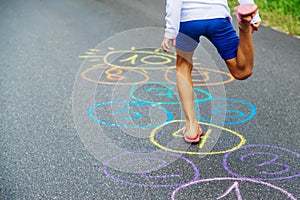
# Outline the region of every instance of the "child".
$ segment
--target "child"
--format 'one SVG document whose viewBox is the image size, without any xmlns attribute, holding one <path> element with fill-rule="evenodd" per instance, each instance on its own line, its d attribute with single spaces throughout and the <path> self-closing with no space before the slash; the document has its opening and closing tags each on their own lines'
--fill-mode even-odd
<svg viewBox="0 0 300 200">
<path fill-rule="evenodd" d="M 166 26 L 164 38 L 162 43 L 162 47 L 165 52 L 170 52 L 169 41 L 176 50 L 176 82 L 180 98 L 186 119 L 186 126 L 183 132 L 185 141 L 190 142 L 199 142 L 202 130 L 197 121 L 194 110 L 194 94 L 191 73 L 193 67 L 192 60 L 193 54 L 198 45 L 200 36 L 206 36 L 217 49 L 220 55 L 224 60 L 230 72 L 236 79 L 243 80 L 249 77 L 252 73 L 254 61 L 254 52 L 252 40 L 252 32 L 258 30 L 260 25 L 261 20 L 257 12 L 257 7 L 252 0 L 239 0 L 240 5 L 235 8 L 238 20 L 239 28 L 239 38 L 236 34 L 231 22 L 230 10 L 228 6 L 227 0 L 167 0 L 166 5 Z"/>
</svg>

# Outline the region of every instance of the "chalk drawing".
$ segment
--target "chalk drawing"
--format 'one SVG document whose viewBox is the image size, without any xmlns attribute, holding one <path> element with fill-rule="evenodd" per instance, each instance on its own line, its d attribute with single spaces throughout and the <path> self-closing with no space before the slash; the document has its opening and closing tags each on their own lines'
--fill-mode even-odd
<svg viewBox="0 0 300 200">
<path fill-rule="evenodd" d="M 196 116 L 198 120 L 210 123 L 223 125 L 224 124 L 238 124 L 251 120 L 255 115 L 257 111 L 256 112 L 256 108 L 254 105 L 244 101 L 230 98 L 213 98 L 208 101 L 204 101 L 198 102 L 198 106 L 196 106 L 196 110 L 199 106 L 201 111 L 201 107 L 206 108 L 210 108 L 210 107 L 211 106 L 206 104 L 216 105 L 216 107 L 211 108 L 209 113 L 213 115 L 213 118 L 209 116 L 204 116 L 203 112 L 196 112 L 198 116 Z M 226 118 L 226 121 L 224 122 L 223 118 Z M 218 116 L 220 119 L 220 121 L 218 121 Z M 215 101 L 215 103 L 212 102 Z M 203 108 L 202 111 L 204 110 Z"/>
<path fill-rule="evenodd" d="M 108 52 L 103 58 L 104 63 L 109 66 L 113 67 L 122 68 L 128 68 L 143 69 L 150 70 L 157 69 L 161 70 L 162 69 L 166 69 L 175 66 L 175 60 L 176 56 L 172 54 L 168 54 L 163 52 L 162 53 L 160 49 L 143 49 L 137 50 L 133 48 L 130 50 L 116 50 Z"/>
<path fill-rule="evenodd" d="M 250 178 L 254 180 L 279 180 L 290 179 L 300 177 L 300 154 L 281 147 L 259 144 L 252 144 L 250 145 L 246 145 L 242 147 L 236 151 L 230 152 L 224 155 L 223 162 L 223 166 L 226 171 L 236 177 L 241 178 Z M 233 161 L 229 158 L 239 156 L 240 162 Z M 243 171 L 237 170 L 241 168 L 248 170 Z M 246 153 L 249 151 L 251 153 Z"/>
<path fill-rule="evenodd" d="M 141 84 L 146 82 L 149 80 L 149 76 L 145 73 L 139 70 L 130 69 L 110 68 L 112 67 L 102 66 L 97 66 L 99 67 L 94 67 L 86 69 L 81 75 L 83 79 L 95 83 L 107 85 L 126 85 Z"/>
<path fill-rule="evenodd" d="M 164 123 L 172 120 L 173 116 L 170 111 L 159 105 L 150 103 L 122 100 L 113 100 L 115 101 L 102 102 L 98 104 L 91 106 L 88 110 L 88 114 L 91 119 L 99 123 L 107 126 L 127 128 L 143 128 L 141 129 L 150 128 L 154 128 Z M 157 113 L 161 113 L 162 115 L 160 124 L 149 124 L 149 122 L 141 120 L 143 117 L 142 111 L 137 109 L 138 108 L 144 108 L 146 111 L 146 108 L 156 109 Z M 97 116 L 94 114 L 96 109 L 98 108 L 103 111 L 104 110 L 111 110 L 112 107 L 114 107 L 114 104 L 118 105 L 118 109 L 111 112 L 112 118 L 108 121 L 109 117 L 101 115 Z M 141 123 L 145 125 L 139 125 L 132 123 L 137 120 Z M 121 124 L 115 122 L 123 122 Z M 132 109 L 136 109 L 138 110 L 130 110 Z M 103 116 L 106 119 L 102 119 Z M 162 116 L 165 115 L 165 117 Z"/>
<path fill-rule="evenodd" d="M 211 130 L 212 128 L 221 130 L 222 132 L 221 136 L 224 137 L 233 137 L 238 141 L 240 141 L 233 145 L 236 145 L 223 150 L 217 151 L 204 151 L 204 149 L 205 143 L 200 143 L 198 150 L 199 151 L 188 151 L 180 149 L 177 149 L 181 147 L 186 148 L 190 147 L 184 142 L 184 141 L 182 137 L 184 136 L 181 134 L 184 127 L 181 128 L 172 133 L 160 132 L 164 127 L 176 127 L 175 123 L 179 123 L 186 122 L 183 120 L 174 120 L 167 123 L 165 123 L 153 129 L 153 130 L 150 135 L 150 141 L 156 146 L 166 151 L 171 152 L 182 154 L 201 155 L 205 155 L 224 154 L 235 150 L 239 148 L 243 145 L 245 144 L 246 140 L 242 135 L 236 132 L 229 129 L 212 124 L 203 122 L 198 123 L 202 126 L 202 130 L 205 127 L 209 127 L 207 132 L 208 132 L 211 138 L 213 134 Z M 166 140 L 169 142 L 163 141 L 158 141 L 156 137 L 160 134 L 164 134 L 164 138 L 168 138 L 168 134 L 172 135 L 173 139 L 172 143 L 177 144 L 175 145 L 171 145 L 170 140 Z M 205 134 L 205 135 L 201 137 L 207 137 L 205 138 L 206 144 L 210 137 Z M 177 140 L 180 139 L 179 141 Z"/>
<path fill-rule="evenodd" d="M 112 158 L 105 163 L 103 168 L 104 174 L 112 180 L 127 184 L 146 187 L 177 187 L 189 182 L 194 181 L 198 179 L 200 175 L 199 171 L 196 165 L 191 161 L 179 155 L 173 153 L 160 151 L 138 150 L 136 151 L 127 151 L 120 154 Z M 185 169 L 191 169 L 193 172 L 191 177 L 186 177 L 185 171 L 179 171 L 179 174 L 170 173 L 166 172 L 167 167 L 167 162 L 163 158 L 166 156 L 175 157 L 177 162 L 181 162 L 182 166 L 185 166 Z M 143 167 L 142 171 L 136 170 L 136 173 L 130 173 L 130 177 L 126 173 L 127 180 L 119 175 L 119 173 L 113 173 L 114 170 L 108 167 L 111 162 L 115 162 L 119 163 L 123 165 L 123 167 L 133 168 L 135 163 L 139 168 Z M 140 153 L 150 153 L 151 157 L 142 157 Z M 151 173 L 155 174 L 157 175 L 151 175 Z M 146 166 L 140 166 L 146 164 Z"/>
<path fill-rule="evenodd" d="M 197 191 L 194 190 L 193 195 L 194 193 L 197 199 L 221 199 L 227 195 L 228 195 L 231 190 L 235 189 L 237 199 L 242 200 L 241 188 L 239 184 L 240 183 L 248 186 L 244 190 L 244 195 L 248 197 L 247 199 L 258 199 L 258 195 L 260 199 L 274 199 L 274 193 L 278 194 L 283 199 L 297 200 L 297 198 L 287 191 L 279 187 L 269 183 L 251 179 L 245 178 L 239 178 L 221 177 L 219 178 L 213 178 L 203 179 L 188 183 L 177 188 L 172 192 L 171 198 L 172 200 L 179 199 L 180 192 L 189 187 L 194 186 L 197 188 Z M 221 182 L 227 183 L 229 181 L 235 182 L 224 192 L 215 191 L 210 189 L 210 187 L 207 188 L 202 185 L 209 184 L 217 184 Z M 258 187 L 262 188 L 259 190 L 256 188 Z M 182 195 L 186 198 L 186 194 Z M 190 194 L 189 198 L 193 198 Z M 272 192 L 269 192 L 271 188 Z M 216 189 L 220 190 L 219 188 Z"/>
<path fill-rule="evenodd" d="M 146 103 L 166 104 L 173 105 L 177 104 L 181 104 L 177 90 L 176 86 L 170 83 L 166 82 L 148 82 L 139 87 L 139 89 L 137 84 L 133 84 L 130 93 L 131 98 L 137 101 L 148 102 Z M 194 88 L 195 94 L 196 96 L 201 98 L 195 100 L 195 103 L 198 103 L 212 99 L 212 97 L 210 93 L 206 91 L 199 88 Z M 147 95 L 143 95 L 143 91 L 142 93 L 141 90 L 145 91 Z"/>
<path fill-rule="evenodd" d="M 195 87 L 210 86 L 214 86 L 226 84 L 231 82 L 235 80 L 233 76 L 229 73 L 218 70 L 208 68 L 200 67 L 194 67 L 191 75 L 192 75 L 193 86 Z M 171 67 L 173 68 L 168 68 L 165 73 L 165 80 L 171 83 L 176 84 L 175 76 L 176 72 L 176 67 Z M 221 76 L 222 78 L 223 76 L 223 80 L 219 80 Z"/>
</svg>

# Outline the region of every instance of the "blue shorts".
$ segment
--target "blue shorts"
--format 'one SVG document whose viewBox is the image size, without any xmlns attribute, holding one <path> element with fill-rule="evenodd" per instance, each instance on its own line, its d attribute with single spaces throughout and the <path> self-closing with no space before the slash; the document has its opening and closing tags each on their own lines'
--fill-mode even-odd
<svg viewBox="0 0 300 200">
<path fill-rule="evenodd" d="M 229 19 L 227 18 L 216 18 L 218 19 L 200 20 L 196 20 L 184 22 L 180 22 L 180 28 L 179 33 L 176 39 L 176 48 L 180 49 L 184 51 L 194 51 L 197 47 L 200 41 L 200 36 L 204 36 L 211 41 L 216 48 L 218 52 L 224 60 L 228 60 L 237 56 L 237 51 L 238 47 L 239 39 Z"/>
</svg>

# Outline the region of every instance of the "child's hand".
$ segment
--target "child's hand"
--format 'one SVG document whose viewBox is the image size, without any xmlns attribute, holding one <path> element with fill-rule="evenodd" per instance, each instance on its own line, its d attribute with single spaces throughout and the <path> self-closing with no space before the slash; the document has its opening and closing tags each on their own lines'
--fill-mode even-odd
<svg viewBox="0 0 300 200">
<path fill-rule="evenodd" d="M 175 47 L 175 44 L 176 40 L 174 39 L 164 38 L 164 39 L 161 46 L 162 46 L 162 48 L 165 52 L 169 53 L 170 51 L 170 49 L 169 42 L 171 42 L 172 46 Z"/>
</svg>

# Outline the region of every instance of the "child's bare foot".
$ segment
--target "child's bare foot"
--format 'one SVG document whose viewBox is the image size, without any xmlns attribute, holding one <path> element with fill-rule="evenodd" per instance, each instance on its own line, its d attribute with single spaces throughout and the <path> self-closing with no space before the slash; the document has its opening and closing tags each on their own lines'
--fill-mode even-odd
<svg viewBox="0 0 300 200">
<path fill-rule="evenodd" d="M 239 27 L 240 31 L 245 32 L 249 32 L 249 30 L 252 34 L 254 32 L 254 28 L 250 23 L 253 18 L 256 14 L 257 10 L 258 9 L 256 4 L 242 4 L 239 6 L 235 7 L 236 14 L 239 21 Z"/>
<path fill-rule="evenodd" d="M 258 9 L 258 8 L 256 4 L 242 4 L 238 6 L 234 8 L 234 9 L 236 13 L 236 15 L 239 21 L 241 21 L 250 22 L 251 20 L 255 15 Z"/>
</svg>

